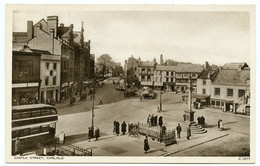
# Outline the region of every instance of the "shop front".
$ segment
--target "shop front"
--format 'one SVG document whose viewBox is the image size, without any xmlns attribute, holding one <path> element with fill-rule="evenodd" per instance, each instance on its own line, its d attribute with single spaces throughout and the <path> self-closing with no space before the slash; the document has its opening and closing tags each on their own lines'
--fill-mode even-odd
<svg viewBox="0 0 260 166">
<path fill-rule="evenodd" d="M 12 88 L 12 104 L 13 106 L 18 105 L 33 104 L 38 102 L 38 87 L 25 87 L 21 88 Z"/>
</svg>

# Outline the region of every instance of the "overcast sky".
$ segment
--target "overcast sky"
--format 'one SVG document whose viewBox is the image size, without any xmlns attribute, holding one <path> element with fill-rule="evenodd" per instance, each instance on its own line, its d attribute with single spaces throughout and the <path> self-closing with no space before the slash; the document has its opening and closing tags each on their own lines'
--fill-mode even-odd
<svg viewBox="0 0 260 166">
<path fill-rule="evenodd" d="M 203 65 L 207 60 L 211 64 L 224 64 L 228 62 L 247 62 L 249 65 L 250 49 L 249 12 L 204 12 L 170 11 L 107 11 L 82 11 L 78 12 L 52 11 L 15 11 L 13 29 L 14 32 L 25 32 L 27 28 L 27 20 L 32 20 L 35 24 L 42 18 L 46 19 L 50 15 L 55 15 L 59 16 L 59 23 L 64 23 L 66 27 L 74 23 L 74 30 L 79 31 L 81 28 L 81 22 L 84 21 L 84 31 L 85 41 L 91 39 L 91 53 L 97 57 L 103 54 L 108 54 L 117 62 L 121 62 L 122 66 L 125 60 L 132 55 L 137 58 L 140 56 L 142 60 L 148 60 L 152 61 L 155 57 L 159 61 L 160 54 L 163 54 L 164 59 L 172 59 L 178 61 L 198 63 Z"/>
</svg>

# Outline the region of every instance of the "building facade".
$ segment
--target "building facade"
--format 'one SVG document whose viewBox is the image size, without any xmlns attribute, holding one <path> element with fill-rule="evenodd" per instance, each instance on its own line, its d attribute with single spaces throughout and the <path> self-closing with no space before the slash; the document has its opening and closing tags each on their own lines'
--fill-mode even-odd
<svg viewBox="0 0 260 166">
<path fill-rule="evenodd" d="M 237 67 L 234 68 L 235 64 L 227 64 L 222 67 L 219 71 L 215 79 L 212 83 L 211 90 L 211 106 L 222 109 L 223 111 L 238 112 L 246 105 L 250 105 L 250 70 L 247 64 L 245 62 L 243 67 L 240 63 Z M 242 110 L 240 111 L 244 111 L 246 110 Z"/>
<path fill-rule="evenodd" d="M 157 65 L 155 70 L 154 73 L 154 88 L 157 89 L 162 89 L 166 91 L 172 91 L 176 90 L 176 86 L 175 73 L 176 68 L 177 67 L 173 66 Z"/>
<path fill-rule="evenodd" d="M 13 51 L 12 54 L 12 86 L 12 105 L 21 105 L 28 104 L 37 103 L 38 99 L 39 99 L 40 85 L 40 67 L 39 69 L 41 55 L 37 53 L 32 52 L 18 51 Z"/>
<path fill-rule="evenodd" d="M 153 87 L 154 81 L 154 71 L 156 67 L 157 64 L 154 60 L 153 62 L 145 61 L 147 62 L 141 61 L 138 66 L 139 74 L 140 85 L 143 87 L 145 86 L 149 87 Z"/>
</svg>

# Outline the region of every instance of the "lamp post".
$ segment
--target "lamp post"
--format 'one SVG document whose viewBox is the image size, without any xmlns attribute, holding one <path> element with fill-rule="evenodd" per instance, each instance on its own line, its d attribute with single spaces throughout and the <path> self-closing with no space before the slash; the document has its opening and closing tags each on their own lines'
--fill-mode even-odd
<svg viewBox="0 0 260 166">
<path fill-rule="evenodd" d="M 158 111 L 162 112 L 162 93 L 163 85 L 162 76 L 162 72 L 160 72 L 161 80 L 162 83 L 162 87 L 160 93 L 160 109 L 159 107 L 160 110 Z"/>
</svg>

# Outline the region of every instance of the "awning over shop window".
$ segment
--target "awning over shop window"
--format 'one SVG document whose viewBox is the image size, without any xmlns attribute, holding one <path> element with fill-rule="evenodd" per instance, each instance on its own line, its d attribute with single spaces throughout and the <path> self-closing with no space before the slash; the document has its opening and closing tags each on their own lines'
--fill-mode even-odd
<svg viewBox="0 0 260 166">
<path fill-rule="evenodd" d="M 209 97 L 210 97 L 210 95 L 196 94 L 192 94 L 192 98 L 201 99 L 205 99 Z"/>
</svg>

